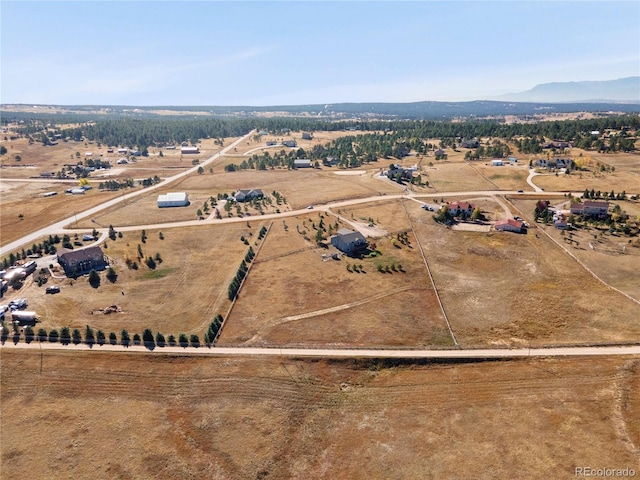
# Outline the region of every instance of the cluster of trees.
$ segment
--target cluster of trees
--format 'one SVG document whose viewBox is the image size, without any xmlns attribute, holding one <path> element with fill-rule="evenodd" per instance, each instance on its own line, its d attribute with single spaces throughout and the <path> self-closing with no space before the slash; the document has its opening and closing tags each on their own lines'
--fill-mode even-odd
<svg viewBox="0 0 640 480">
<path fill-rule="evenodd" d="M 50 255 L 55 254 L 57 250 L 56 245 L 61 243 L 61 238 L 57 235 L 49 235 L 49 237 L 41 242 L 37 243 L 33 243 L 31 247 L 25 250 L 24 247 L 21 251 L 14 253 L 10 253 L 8 257 L 5 257 L 2 261 L 3 270 L 15 265 L 17 261 L 26 259 L 31 255 L 37 254 L 38 255 Z M 66 235 L 67 243 L 71 239 Z"/>
<path fill-rule="evenodd" d="M 206 345 L 209 346 L 215 343 L 216 339 L 224 321 L 222 315 L 218 314 L 213 320 L 210 324 L 205 334 L 203 339 Z"/>
<path fill-rule="evenodd" d="M 98 188 L 102 190 L 116 191 L 120 189 L 132 188 L 135 187 L 135 182 L 133 178 L 129 178 L 122 180 L 108 180 L 104 182 L 100 182 Z"/>
<path fill-rule="evenodd" d="M 250 245 L 249 248 L 237 271 L 235 276 L 228 288 L 228 298 L 232 301 L 236 298 L 239 291 L 242 283 L 248 271 L 248 267 L 247 264 L 252 262 L 255 256 L 255 253 Z M 261 229 L 260 233 L 262 236 L 258 237 L 261 238 L 264 236 Z M 266 229 L 264 226 L 263 228 L 266 234 Z"/>
<path fill-rule="evenodd" d="M 607 195 L 607 192 L 601 192 L 600 190 L 596 191 L 594 189 L 588 190 L 590 189 L 586 189 L 583 193 L 582 197 L 586 199 L 599 199 L 622 200 L 626 200 L 627 196 L 624 190 L 616 194 L 613 188 Z"/>
<path fill-rule="evenodd" d="M 142 180 L 141 183 L 144 188 L 154 185 L 160 182 L 160 178 L 156 175 L 152 178 L 150 177 Z"/>
<path fill-rule="evenodd" d="M 483 146 L 481 145 L 474 150 L 467 151 L 464 158 L 467 160 L 478 160 L 482 158 L 504 158 L 512 154 L 512 152 L 508 145 L 496 139 L 494 139 L 490 145 Z"/>
<path fill-rule="evenodd" d="M 553 214 L 549 209 L 550 202 L 547 200 L 539 200 L 536 204 L 534 211 L 534 221 L 538 221 L 540 220 L 546 223 L 551 222 L 553 218 Z"/>
</svg>

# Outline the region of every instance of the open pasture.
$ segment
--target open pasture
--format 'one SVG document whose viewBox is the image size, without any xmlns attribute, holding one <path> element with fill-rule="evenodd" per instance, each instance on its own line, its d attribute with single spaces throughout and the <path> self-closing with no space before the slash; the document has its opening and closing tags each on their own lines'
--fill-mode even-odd
<svg viewBox="0 0 640 480">
<path fill-rule="evenodd" d="M 526 234 L 499 232 L 484 233 L 453 231 L 435 223 L 431 218 L 425 217 L 419 206 L 407 203 L 407 207 L 430 266 L 453 330 L 462 346 L 499 345 L 531 345 L 637 341 L 640 336 L 640 305 L 610 290 L 595 279 L 555 244 L 534 228 Z"/>
<path fill-rule="evenodd" d="M 4 245 L 20 238 L 27 234 L 47 225 L 52 224 L 100 204 L 119 195 L 119 192 L 101 192 L 95 188 L 81 195 L 66 194 L 65 190 L 78 186 L 77 182 L 36 181 L 32 182 L 0 181 L 0 244 Z M 57 191 L 55 196 L 43 197 L 43 193 Z M 95 225 L 88 224 L 86 228 L 93 229 Z"/>
<path fill-rule="evenodd" d="M 638 360 L 616 358 L 548 359 L 460 364 L 343 360 L 302 360 L 290 358 L 191 358 L 175 356 L 48 352 L 42 357 L 36 352 L 6 350 L 2 352 L 1 474 L 3 478 L 212 478 L 311 478 L 322 479 L 395 478 L 414 479 L 451 477 L 452 472 L 461 478 L 571 478 L 579 465 L 607 465 L 639 469 L 635 447 L 640 443 L 637 418 L 640 407 Z"/>
<path fill-rule="evenodd" d="M 637 273 L 640 269 L 640 243 L 637 237 L 633 238 L 616 233 L 615 235 L 608 232 L 606 228 L 597 229 L 593 226 L 583 227 L 564 232 L 551 226 L 545 226 L 544 229 L 560 244 L 566 248 L 590 269 L 607 283 L 619 289 L 640 301 L 640 277 Z M 535 201 L 531 200 L 527 201 L 515 198 L 509 200 L 530 219 L 528 220 L 533 224 L 533 211 L 535 207 Z M 637 203 L 628 201 L 612 201 L 611 204 L 617 204 L 633 218 L 640 214 L 640 208 Z M 553 206 L 557 201 L 552 201 Z"/>
<path fill-rule="evenodd" d="M 498 189 L 497 185 L 490 182 L 483 178 L 473 167 L 465 163 L 439 162 L 426 170 L 427 178 L 434 192 L 469 191 L 492 190 Z"/>
<path fill-rule="evenodd" d="M 307 219 L 300 217 L 295 225 L 293 219 L 287 220 L 287 231 L 281 223 L 274 223 L 260 252 L 221 335 L 219 344 L 274 345 L 288 345 L 292 344 L 353 346 L 424 345 L 450 346 L 452 342 L 446 331 L 446 326 L 413 237 L 409 234 L 410 244 L 393 246 L 389 238 L 375 239 L 376 246 L 381 255 L 373 258 L 353 259 L 343 255 L 341 260 L 328 259 L 323 261 L 322 255 L 337 252 L 333 247 L 319 249 L 313 241 L 315 231 L 309 223 L 319 221 L 315 215 Z M 394 267 L 388 273 L 378 272 L 378 268 Z M 338 228 L 349 227 L 348 223 L 338 221 Z M 325 224 L 332 224 L 331 217 L 325 216 Z M 357 264 L 359 272 L 351 270 Z"/>
<path fill-rule="evenodd" d="M 240 239 L 244 235 L 251 240 L 250 232 L 259 230 L 260 224 L 256 222 L 249 227 L 245 224 L 239 224 L 195 227 L 162 231 L 163 240 L 158 230 L 146 230 L 147 240 L 142 243 L 141 232 L 123 232 L 123 237 L 112 241 L 107 239 L 107 248 L 103 248 L 118 276 L 114 283 L 108 280 L 105 273 L 101 273 L 101 285 L 96 289 L 91 287 L 86 276 L 74 280 L 50 278 L 46 285 L 39 287 L 30 280 L 17 292 L 11 292 L 12 297 L 28 297 L 30 307 L 42 317 L 42 323 L 37 325 L 48 330 L 66 325 L 79 328 L 89 325 L 107 332 L 120 332 L 123 328 L 132 333 L 141 333 L 147 327 L 165 334 L 195 333 L 201 337 L 215 315 L 225 314 L 229 304 L 227 289 L 248 248 Z M 97 310 L 117 304 L 124 313 L 103 314 Z M 45 286 L 58 285 L 63 289 L 58 295 L 44 295 Z M 161 260 L 153 270 L 143 262 L 149 257 L 155 257 L 159 252 Z M 138 263 L 137 271 L 128 267 L 127 260 Z M 138 244 L 143 253 L 143 261 L 138 260 Z"/>
</svg>

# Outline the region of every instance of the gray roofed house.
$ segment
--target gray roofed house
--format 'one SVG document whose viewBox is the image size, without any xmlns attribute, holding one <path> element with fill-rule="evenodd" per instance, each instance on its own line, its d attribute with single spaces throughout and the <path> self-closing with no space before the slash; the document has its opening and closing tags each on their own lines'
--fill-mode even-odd
<svg viewBox="0 0 640 480">
<path fill-rule="evenodd" d="M 248 190 L 238 190 L 234 195 L 235 200 L 238 202 L 244 202 L 248 200 L 256 199 L 264 197 L 264 192 L 260 189 L 252 189 Z"/>
<path fill-rule="evenodd" d="M 83 274 L 88 273 L 92 270 L 103 270 L 108 263 L 103 252 L 100 247 L 96 246 L 78 250 L 64 251 L 62 250 L 57 254 L 58 262 L 63 268 L 67 277 L 75 277 Z"/>
<path fill-rule="evenodd" d="M 355 254 L 365 249 L 367 245 L 365 237 L 359 232 L 344 228 L 337 231 L 337 234 L 331 237 L 331 244 L 344 253 L 350 255 Z"/>
</svg>

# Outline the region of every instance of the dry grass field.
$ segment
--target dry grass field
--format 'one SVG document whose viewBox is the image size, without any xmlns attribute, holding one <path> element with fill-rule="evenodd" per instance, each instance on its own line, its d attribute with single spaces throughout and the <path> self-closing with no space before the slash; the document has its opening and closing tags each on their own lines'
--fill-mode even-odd
<svg viewBox="0 0 640 480">
<path fill-rule="evenodd" d="M 46 285 L 60 285 L 63 291 L 56 295 L 45 295 L 45 286 L 39 288 L 30 278 L 18 292 L 9 291 L 6 301 L 16 297 L 26 297 L 29 301 L 29 309 L 35 310 L 42 318 L 41 326 L 48 330 L 66 325 L 82 328 L 86 325 L 108 332 L 119 332 L 124 328 L 132 333 L 141 333 L 147 327 L 166 334 L 195 333 L 201 337 L 214 316 L 219 313 L 225 314 L 229 305 L 227 289 L 248 248 L 239 238 L 244 235 L 249 238 L 249 231 L 259 231 L 260 225 L 258 221 L 249 228 L 245 224 L 221 225 L 214 227 L 195 227 L 179 230 L 167 230 L 163 232 L 164 239 L 160 240 L 158 231 L 148 230 L 146 243 L 141 243 L 141 232 L 126 232 L 115 241 L 107 240 L 108 247 L 104 250 L 119 276 L 113 284 L 101 273 L 101 285 L 96 290 L 90 286 L 86 276 L 75 280 L 50 278 Z M 162 260 L 153 271 L 140 261 L 138 270 L 127 269 L 126 258 L 137 261 L 137 245 L 140 244 L 145 258 L 160 253 Z M 96 311 L 117 304 L 124 312 L 106 315 Z"/>
<path fill-rule="evenodd" d="M 119 195 L 119 192 L 101 192 L 96 189 L 89 190 L 83 195 L 74 195 L 66 194 L 65 190 L 77 186 L 77 183 L 73 183 L 49 181 L 43 182 L 0 182 L 0 244 L 4 245 L 18 239 L 27 234 L 45 226 L 73 216 L 74 212 L 78 213 L 100 204 Z M 51 191 L 59 192 L 56 196 L 43 198 L 42 194 Z M 91 229 L 96 225 L 88 225 L 87 228 Z M 23 218 L 18 217 L 22 214 Z"/>
<path fill-rule="evenodd" d="M 616 169 L 615 173 L 597 174 L 597 175 L 592 172 L 573 172 L 569 175 L 559 174 L 543 175 L 534 177 L 533 182 L 538 186 L 550 191 L 568 191 L 581 192 L 585 189 L 594 189 L 609 192 L 613 189 L 616 193 L 625 190 L 628 194 L 633 193 L 640 192 L 640 177 L 636 174 L 622 171 Z"/>
<path fill-rule="evenodd" d="M 638 359 L 615 358 L 547 359 L 459 364 L 341 360 L 304 360 L 281 358 L 191 358 L 174 356 L 79 353 L 45 353 L 42 360 L 38 352 L 2 350 L 0 475 L 4 478 L 97 478 L 218 479 L 241 478 L 388 479 L 495 478 L 530 479 L 573 478 L 576 466 L 640 469 L 637 451 L 640 441 L 637 418 L 640 408 Z"/>
<path fill-rule="evenodd" d="M 562 231 L 549 226 L 544 229 L 559 243 L 563 245 L 582 262 L 609 284 L 632 296 L 640 301 L 640 256 L 640 243 L 637 238 L 631 238 L 621 235 L 601 234 L 599 230 L 592 227 L 575 229 L 562 235 Z M 533 212 L 536 202 L 516 199 L 509 199 L 533 223 Z M 625 201 L 614 201 L 613 204 L 618 204 L 634 218 L 640 214 L 640 206 L 636 203 Z M 571 244 L 565 240 L 570 237 L 574 240 Z M 552 205 L 557 202 L 552 201 Z M 593 249 L 588 246 L 593 245 Z"/>
<path fill-rule="evenodd" d="M 153 147 L 149 149 L 149 157 L 131 157 L 132 163 L 121 165 L 115 164 L 124 155 L 118 153 L 116 148 L 112 153 L 107 152 L 110 147 L 105 145 L 98 146 L 96 142 L 78 142 L 74 141 L 62 142 L 54 146 L 43 146 L 39 141 L 29 145 L 28 140 L 24 138 L 2 142 L 8 150 L 7 154 L 0 157 L 0 163 L 3 178 L 22 178 L 37 177 L 42 173 L 59 171 L 65 164 L 76 164 L 89 158 L 109 161 L 112 165 L 112 170 L 95 171 L 89 179 L 99 181 L 101 177 L 108 178 L 144 178 L 155 175 L 168 176 L 183 168 L 193 167 L 192 162 L 195 158 L 202 162 L 222 149 L 219 145 L 214 144 L 214 139 L 205 139 L 200 142 L 200 154 L 194 155 L 181 155 L 180 147 L 174 150 L 162 149 L 163 157 L 159 157 L 159 149 Z M 225 145 L 232 143 L 237 137 L 223 139 Z M 16 155 L 20 155 L 21 161 L 15 161 Z M 92 155 L 86 156 L 89 151 Z M 123 157 L 129 158 L 128 154 Z"/>
<path fill-rule="evenodd" d="M 310 225 L 311 221 L 319 222 L 318 215 L 286 220 L 287 231 L 282 223 L 274 224 L 258 256 L 220 338 L 219 344 L 274 345 L 302 344 L 306 345 L 375 346 L 425 345 L 452 346 L 451 340 L 414 239 L 410 236 L 410 245 L 393 246 L 389 238 L 376 239 L 377 248 L 383 255 L 374 258 L 330 260 L 323 261 L 322 255 L 337 252 L 332 246 L 328 249 L 318 248 L 313 241 L 315 232 Z M 400 204 L 380 205 L 377 210 L 382 218 L 390 216 L 385 210 L 392 209 L 403 215 Z M 382 266 L 400 265 L 404 271 L 382 273 L 377 270 L 378 263 Z M 347 271 L 347 265 L 362 265 L 364 271 L 359 273 Z M 324 222 L 328 225 L 336 221 L 333 217 L 325 216 Z M 350 227 L 345 222 L 339 222 L 339 228 Z M 302 234 L 306 225 L 308 242 Z M 388 225 L 392 231 L 397 225 Z"/>
<path fill-rule="evenodd" d="M 493 167 L 489 161 L 487 166 L 485 162 L 473 162 L 473 166 L 476 168 L 478 172 L 502 190 L 516 190 L 521 189 L 530 190 L 531 188 L 526 181 L 528 174 L 528 169 L 527 165 L 511 166 L 507 164 L 501 167 Z"/>
<path fill-rule="evenodd" d="M 503 232 L 480 233 L 452 231 L 434 223 L 419 206 L 407 203 L 407 207 L 427 257 L 446 311 L 459 342 L 464 346 L 489 345 L 528 345 L 586 343 L 613 341 L 637 341 L 640 336 L 640 305 L 606 288 L 541 233 L 532 228 L 526 235 Z"/>
<path fill-rule="evenodd" d="M 474 167 L 464 163 L 441 162 L 426 170 L 427 179 L 436 192 L 496 190 L 498 186 L 485 179 L 476 171 Z"/>
<path fill-rule="evenodd" d="M 235 172 L 194 175 L 174 182 L 171 186 L 150 192 L 124 204 L 108 209 L 93 217 L 102 224 L 118 226 L 148 224 L 197 219 L 196 212 L 210 196 L 216 197 L 218 193 L 230 194 L 239 189 L 259 188 L 268 193 L 277 191 L 287 199 L 287 205 L 280 206 L 281 211 L 304 208 L 309 205 L 356 198 L 360 198 L 388 193 L 395 194 L 400 193 L 397 184 L 375 178 L 370 174 L 358 176 L 346 175 L 336 175 L 333 171 L 304 170 L 282 170 L 264 171 L 249 170 Z M 159 209 L 156 202 L 158 194 L 172 191 L 188 191 L 191 205 L 187 207 Z M 87 228 L 92 227 L 90 220 L 80 223 L 80 227 Z"/>
</svg>

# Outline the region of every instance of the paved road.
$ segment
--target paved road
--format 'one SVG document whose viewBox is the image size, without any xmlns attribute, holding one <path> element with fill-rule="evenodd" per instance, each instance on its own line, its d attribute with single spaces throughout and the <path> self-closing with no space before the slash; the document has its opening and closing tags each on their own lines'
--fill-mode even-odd
<svg viewBox="0 0 640 480">
<path fill-rule="evenodd" d="M 217 159 L 228 151 L 247 139 L 255 131 L 251 131 L 246 135 L 238 139 L 202 163 L 194 166 L 162 181 L 155 185 L 123 195 L 103 203 L 86 211 L 78 213 L 56 223 L 50 225 L 34 232 L 4 246 L 0 247 L 0 257 L 4 256 L 20 248 L 25 245 L 35 243 L 38 239 L 51 234 L 60 233 L 65 231 L 65 226 L 77 220 L 92 216 L 101 211 L 122 202 L 165 186 L 178 179 L 191 174 L 197 171 L 199 167 L 204 167 Z"/>
<path fill-rule="evenodd" d="M 443 359 L 475 359 L 541 357 L 562 357 L 640 355 L 640 345 L 583 347 L 526 348 L 512 349 L 477 349 L 427 350 L 395 349 L 333 349 L 311 348 L 270 348 L 248 347 L 186 347 L 158 347 L 152 352 L 142 346 L 132 346 L 128 347 L 107 345 L 90 347 L 83 345 L 71 345 L 64 346 L 58 343 L 40 343 L 35 341 L 29 344 L 22 341 L 14 345 L 10 337 L 0 349 L 56 351 L 85 351 L 109 353 L 120 352 L 133 354 L 174 355 L 178 354 L 190 356 L 273 356 L 300 357 L 347 358 L 397 358 L 418 359 L 422 358 Z"/>
</svg>

